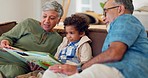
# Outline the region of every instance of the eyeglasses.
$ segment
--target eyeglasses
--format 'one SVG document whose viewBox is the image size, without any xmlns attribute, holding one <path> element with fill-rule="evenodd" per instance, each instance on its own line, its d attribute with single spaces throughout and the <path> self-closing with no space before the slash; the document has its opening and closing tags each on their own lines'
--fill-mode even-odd
<svg viewBox="0 0 148 78">
<path fill-rule="evenodd" d="M 103 14 L 106 18 L 106 12 L 111 9 L 113 9 L 118 7 L 120 6 L 113 6 L 115 7 L 105 8 L 103 9 L 104 13 Z"/>
</svg>

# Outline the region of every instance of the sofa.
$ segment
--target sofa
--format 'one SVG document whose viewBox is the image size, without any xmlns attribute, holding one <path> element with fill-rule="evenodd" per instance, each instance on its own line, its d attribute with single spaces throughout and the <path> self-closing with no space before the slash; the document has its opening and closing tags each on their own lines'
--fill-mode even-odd
<svg viewBox="0 0 148 78">
<path fill-rule="evenodd" d="M 95 25 L 89 28 L 89 36 L 92 41 L 92 43 L 90 44 L 92 48 L 93 54 L 93 56 L 95 56 L 101 52 L 101 49 L 105 38 L 107 34 L 106 29 L 106 27 L 102 25 L 99 27 L 96 26 L 98 25 Z M 16 21 L 14 21 L 10 22 L 0 23 L 0 35 L 4 34 L 3 33 L 8 31 L 12 28 L 17 24 Z M 63 37 L 65 36 L 63 28 L 63 26 L 57 26 L 53 29 L 56 31 Z"/>
<path fill-rule="evenodd" d="M 98 55 L 101 51 L 105 38 L 107 34 L 106 27 L 105 25 L 90 25 L 89 30 L 89 32 L 88 36 L 92 41 L 92 43 L 90 43 L 91 47 L 92 47 L 93 55 L 94 56 Z M 11 21 L 13 22 L 0 23 L 0 35 L 3 35 L 1 34 L 10 30 L 12 28 L 17 24 L 16 21 Z M 63 26 L 57 26 L 53 29 L 56 31 L 63 37 L 65 36 Z M 148 30 L 147 33 L 148 35 Z"/>
</svg>

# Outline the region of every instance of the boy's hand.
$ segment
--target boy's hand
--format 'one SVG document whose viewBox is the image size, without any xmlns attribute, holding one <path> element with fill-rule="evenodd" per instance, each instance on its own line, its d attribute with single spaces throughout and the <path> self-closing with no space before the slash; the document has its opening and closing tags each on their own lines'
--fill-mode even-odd
<svg viewBox="0 0 148 78">
<path fill-rule="evenodd" d="M 44 68 L 40 67 L 41 66 L 34 64 L 36 63 L 30 62 L 29 61 L 27 62 L 31 70 L 31 71 L 40 70 L 46 70 Z"/>
</svg>

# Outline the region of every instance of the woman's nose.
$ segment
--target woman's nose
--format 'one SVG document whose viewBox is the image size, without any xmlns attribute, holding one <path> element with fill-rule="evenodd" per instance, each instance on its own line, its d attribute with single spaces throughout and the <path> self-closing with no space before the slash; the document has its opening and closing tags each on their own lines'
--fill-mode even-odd
<svg viewBox="0 0 148 78">
<path fill-rule="evenodd" d="M 45 20 L 46 23 L 50 23 L 50 18 L 48 16 Z"/>
</svg>

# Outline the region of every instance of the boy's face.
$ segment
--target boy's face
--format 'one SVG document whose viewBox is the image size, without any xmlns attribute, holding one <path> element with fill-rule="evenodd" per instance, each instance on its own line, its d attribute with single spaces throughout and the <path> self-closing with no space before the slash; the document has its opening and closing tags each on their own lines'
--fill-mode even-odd
<svg viewBox="0 0 148 78">
<path fill-rule="evenodd" d="M 81 37 L 85 35 L 83 33 L 79 33 L 77 29 L 76 31 L 76 27 L 75 29 L 74 26 L 69 25 L 71 26 L 66 26 L 65 29 L 67 39 L 71 42 L 75 42 L 74 41 L 80 40 Z"/>
</svg>

